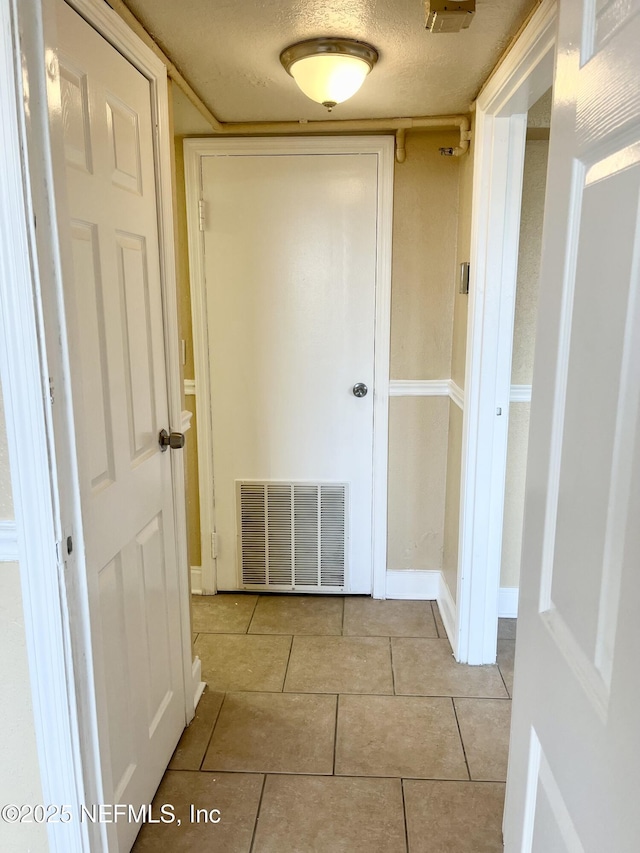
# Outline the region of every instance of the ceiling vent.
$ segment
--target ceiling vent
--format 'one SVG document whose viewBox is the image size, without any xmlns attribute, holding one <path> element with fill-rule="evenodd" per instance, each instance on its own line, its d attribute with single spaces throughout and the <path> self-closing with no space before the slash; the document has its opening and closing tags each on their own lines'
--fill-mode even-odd
<svg viewBox="0 0 640 853">
<path fill-rule="evenodd" d="M 455 33 L 469 27 L 475 13 L 476 0 L 463 0 L 463 2 L 451 2 L 451 0 L 425 0 L 426 28 L 433 33 Z"/>
</svg>

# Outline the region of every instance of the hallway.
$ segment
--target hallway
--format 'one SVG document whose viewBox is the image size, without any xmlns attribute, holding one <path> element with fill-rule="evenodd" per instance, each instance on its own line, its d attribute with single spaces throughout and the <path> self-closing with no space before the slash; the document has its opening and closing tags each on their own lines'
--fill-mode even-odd
<svg viewBox="0 0 640 853">
<path fill-rule="evenodd" d="M 222 594 L 211 597 L 192 597 L 195 652 L 202 659 L 202 677 L 208 684 L 193 722 L 180 741 L 154 801 L 154 819 L 163 803 L 172 805 L 181 823 L 144 825 L 133 851 L 197 851 L 210 849 L 220 853 L 406 853 L 492 853 L 502 850 L 501 825 L 506 773 L 516 620 L 500 620 L 498 666 L 468 667 L 454 662 L 435 601 L 377 601 L 363 597 Z M 219 822 L 194 821 L 189 806 L 221 812 Z"/>
</svg>

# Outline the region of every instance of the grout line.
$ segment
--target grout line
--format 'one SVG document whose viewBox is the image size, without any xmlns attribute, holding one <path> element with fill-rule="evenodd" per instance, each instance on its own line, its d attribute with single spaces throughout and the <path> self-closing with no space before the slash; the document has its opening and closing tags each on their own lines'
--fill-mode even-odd
<svg viewBox="0 0 640 853">
<path fill-rule="evenodd" d="M 227 692 L 225 692 L 217 713 L 215 716 L 211 730 L 201 761 L 199 765 L 199 770 L 201 771 L 208 751 L 210 746 L 214 731 L 220 716 L 222 709 L 227 697 Z"/>
<path fill-rule="evenodd" d="M 407 817 L 405 796 L 404 783 L 404 778 L 401 778 L 400 781 L 401 785 L 401 789 L 403 809 L 405 832 L 405 840 L 407 853 L 409 853 L 409 847 L 408 824 Z"/>
<path fill-rule="evenodd" d="M 344 596 L 342 599 L 342 619 L 341 636 L 345 636 L 344 632 L 345 624 L 345 602 L 346 600 Z"/>
<path fill-rule="evenodd" d="M 249 851 L 249 853 L 252 853 L 254 846 L 255 839 L 256 835 L 258 822 L 262 805 L 266 783 L 267 774 L 265 773 L 263 777 L 263 781 L 260 796 L 254 824 L 252 836 Z"/>
<path fill-rule="evenodd" d="M 393 638 L 389 637 L 389 644 L 390 658 L 392 679 L 393 696 L 397 695 L 396 690 L 395 677 L 393 657 L 393 652 L 392 639 Z"/>
<path fill-rule="evenodd" d="M 195 773 L 214 774 L 221 776 L 241 774 L 250 775 L 265 775 L 283 777 L 290 777 L 324 779 L 373 779 L 377 780 L 386 779 L 413 781 L 423 781 L 458 784 L 463 783 L 495 785 L 506 785 L 505 780 L 471 780 L 467 778 L 433 777 L 374 775 L 370 773 L 362 775 L 353 773 L 333 775 L 329 773 L 318 773 L 306 772 L 302 773 L 290 771 L 274 771 L 239 769 L 241 770 L 213 770 L 171 770 L 166 772 L 177 773 Z"/>
<path fill-rule="evenodd" d="M 438 619 L 436 615 L 437 602 L 432 601 L 431 604 L 432 615 L 435 623 L 437 637 L 441 639 L 440 630 L 438 624 Z M 438 613 L 439 616 L 439 610 Z"/>
<path fill-rule="evenodd" d="M 429 694 L 407 693 L 359 692 L 353 693 L 343 689 L 342 694 L 357 697 L 384 697 L 415 698 L 457 699 L 466 700 L 496 701 L 511 702 L 512 698 L 508 696 L 465 695 L 451 694 Z M 243 693 L 252 694 L 256 693 L 267 694 L 279 694 L 284 692 L 288 695 L 337 695 L 335 690 L 304 690 L 300 689 L 290 690 L 268 690 L 262 689 L 254 690 L 218 687 L 214 684 L 207 682 L 209 689 L 213 692 L 224 693 Z"/>
<path fill-rule="evenodd" d="M 334 735 L 333 765 L 332 775 L 336 776 L 336 767 L 337 747 L 338 725 L 339 704 L 340 700 L 340 696 L 339 693 L 336 697 L 336 715 Z"/>
<path fill-rule="evenodd" d="M 409 640 L 421 640 L 449 642 L 448 638 L 436 636 L 420 636 L 377 634 L 369 634 L 349 635 L 338 633 L 299 633 L 294 636 L 309 638 L 318 638 L 320 639 L 345 637 L 347 639 L 384 639 L 390 636 L 394 639 Z M 254 632 L 248 633 L 248 631 L 212 631 L 200 630 L 197 635 L 204 634 L 218 636 L 226 635 L 231 636 L 270 637 L 291 636 L 291 632 Z"/>
<path fill-rule="evenodd" d="M 254 617 L 258 602 L 260 601 L 259 596 L 257 596 L 254 605 L 247 627 L 244 633 L 249 634 L 250 627 Z"/>
<path fill-rule="evenodd" d="M 288 672 L 289 665 L 292 653 L 293 644 L 295 635 L 291 635 L 291 640 L 287 659 L 287 663 L 285 668 L 282 686 L 280 693 L 285 693 L 285 688 L 286 680 Z"/>
<path fill-rule="evenodd" d="M 499 663 L 498 662 L 497 657 L 496 659 L 496 664 L 498 671 L 500 675 L 506 691 L 507 695 L 512 700 L 512 696 L 505 679 L 503 674 Z"/>
<path fill-rule="evenodd" d="M 458 730 L 466 767 L 470 782 L 471 778 L 470 770 L 465 747 L 464 742 L 462 735 L 459 721 L 455 704 L 453 697 L 451 701 Z"/>
</svg>

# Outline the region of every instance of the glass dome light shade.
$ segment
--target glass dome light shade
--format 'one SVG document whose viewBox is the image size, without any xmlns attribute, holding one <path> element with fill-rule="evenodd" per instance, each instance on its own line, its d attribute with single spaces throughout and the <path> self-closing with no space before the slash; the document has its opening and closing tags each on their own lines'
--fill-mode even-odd
<svg viewBox="0 0 640 853">
<path fill-rule="evenodd" d="M 301 91 L 311 99 L 326 106 L 329 110 L 338 103 L 345 101 L 356 93 L 378 60 L 379 56 L 377 50 L 369 44 L 352 39 L 335 37 L 320 37 L 293 44 L 281 52 L 280 60 L 284 68 L 295 80 Z"/>
<path fill-rule="evenodd" d="M 302 58 L 291 65 L 290 72 L 302 92 L 312 100 L 324 105 L 341 103 L 353 96 L 361 87 L 371 69 L 368 63 L 358 57 L 346 55 L 325 53 Z"/>
</svg>

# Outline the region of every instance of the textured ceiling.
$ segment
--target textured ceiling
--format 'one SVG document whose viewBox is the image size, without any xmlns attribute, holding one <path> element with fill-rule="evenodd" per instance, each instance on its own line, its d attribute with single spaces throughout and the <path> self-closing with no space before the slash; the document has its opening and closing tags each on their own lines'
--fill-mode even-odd
<svg viewBox="0 0 640 853">
<path fill-rule="evenodd" d="M 243 121 L 321 119 L 328 117 L 325 109 L 307 99 L 280 65 L 279 54 L 288 44 L 322 35 L 345 36 L 369 42 L 378 49 L 381 58 L 358 94 L 334 110 L 330 118 L 342 119 L 429 115 L 466 112 L 470 103 L 535 0 L 477 0 L 477 11 L 469 29 L 457 34 L 430 34 L 425 29 L 423 0 L 126 0 L 129 7 L 163 48 L 210 109 L 223 121 Z"/>
</svg>

